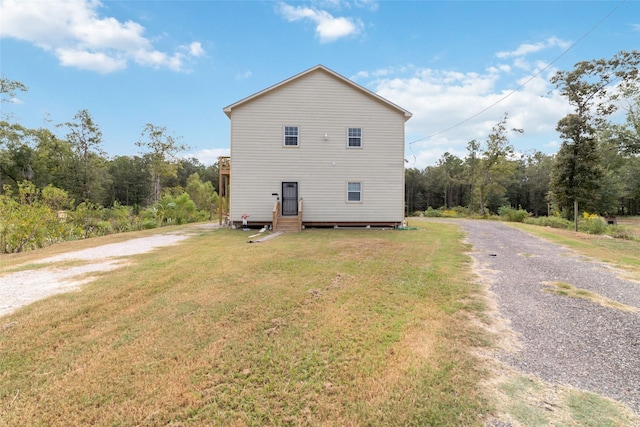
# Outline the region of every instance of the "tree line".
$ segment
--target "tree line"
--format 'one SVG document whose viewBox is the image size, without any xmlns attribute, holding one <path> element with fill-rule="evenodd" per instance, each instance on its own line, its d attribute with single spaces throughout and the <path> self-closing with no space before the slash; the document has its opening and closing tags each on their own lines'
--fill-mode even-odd
<svg viewBox="0 0 640 427">
<path fill-rule="evenodd" d="M 70 121 L 36 129 L 26 127 L 14 121 L 7 115 L 0 118 L 0 252 L 16 252 L 61 241 L 117 232 L 204 220 L 210 218 L 217 203 L 218 165 L 205 166 L 194 158 L 179 158 L 176 154 L 189 148 L 164 127 L 146 123 L 135 145 L 139 148 L 139 155 L 108 157 L 103 149 L 103 140 L 100 128 L 87 110 L 80 110 Z M 25 84 L 2 77 L 0 83 L 2 102 L 8 102 L 20 91 L 28 90 Z"/>
<path fill-rule="evenodd" d="M 568 218 L 574 216 L 574 206 L 578 206 L 579 212 L 606 215 L 640 215 L 640 99 L 638 66 L 640 62 L 640 53 L 621 51 L 612 58 L 579 62 L 572 71 L 557 71 L 550 81 L 573 109 L 570 113 L 558 121 L 556 128 L 562 142 L 559 151 L 551 156 L 538 151 L 516 154 L 508 137 L 525 130 L 508 128 L 508 114 L 494 126 L 484 141 L 472 140 L 468 142 L 466 155 L 461 158 L 446 152 L 434 165 L 421 170 L 415 168 L 407 169 L 405 176 L 405 195 L 407 214 L 419 213 L 429 209 L 461 209 L 468 213 L 488 214 L 497 212 L 504 206 L 524 210 L 536 216 L 553 213 Z M 625 121 L 611 121 L 611 115 L 620 109 L 625 115 Z"/>
<path fill-rule="evenodd" d="M 571 218 L 577 205 L 581 212 L 603 215 L 640 215 L 640 104 L 639 77 L 640 53 L 622 51 L 611 58 L 578 62 L 571 71 L 557 71 L 550 81 L 573 109 L 555 127 L 563 144 L 555 155 L 548 155 L 538 151 L 516 154 L 509 137 L 526 130 L 509 128 L 507 112 L 483 141 L 469 140 L 464 158 L 446 152 L 434 165 L 421 170 L 410 168 L 405 171 L 405 196 L 407 215 L 436 209 L 455 209 L 464 213 L 486 215 L 507 207 L 538 216 L 553 214 Z M 101 129 L 87 110 L 80 110 L 70 121 L 35 129 L 25 127 L 7 115 L 0 117 L 0 252 L 14 252 L 62 241 L 121 231 L 204 220 L 210 217 L 218 199 L 218 165 L 204 166 L 196 158 L 186 159 L 176 156 L 188 147 L 164 127 L 147 122 L 135 144 L 140 151 L 137 155 L 108 157 L 104 151 Z M 29 90 L 23 83 L 0 77 L 1 102 L 10 102 L 18 93 Z M 611 115 L 621 108 L 626 120 L 611 121 Z"/>
</svg>

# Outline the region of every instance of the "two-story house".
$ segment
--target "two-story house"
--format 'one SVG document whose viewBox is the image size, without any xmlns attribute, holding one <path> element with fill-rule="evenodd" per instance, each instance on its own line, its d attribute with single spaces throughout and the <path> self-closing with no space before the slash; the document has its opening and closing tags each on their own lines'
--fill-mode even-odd
<svg viewBox="0 0 640 427">
<path fill-rule="evenodd" d="M 220 194 L 227 199 L 229 220 L 235 225 L 240 225 L 244 216 L 250 226 L 272 225 L 275 230 L 291 227 L 298 230 L 305 226 L 400 226 L 404 219 L 404 126 L 411 113 L 322 65 L 318 65 L 222 109 L 231 121 L 230 158 L 220 159 L 225 168 Z"/>
</svg>

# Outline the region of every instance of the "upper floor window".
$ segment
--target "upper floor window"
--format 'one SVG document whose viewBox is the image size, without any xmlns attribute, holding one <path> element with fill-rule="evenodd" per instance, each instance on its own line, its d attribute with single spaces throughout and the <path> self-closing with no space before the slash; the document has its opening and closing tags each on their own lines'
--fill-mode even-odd
<svg viewBox="0 0 640 427">
<path fill-rule="evenodd" d="M 360 128 L 348 128 L 348 142 L 347 146 L 350 148 L 358 148 L 362 147 L 362 129 Z"/>
<path fill-rule="evenodd" d="M 296 126 L 284 126 L 284 146 L 299 146 L 299 128 Z"/>
</svg>

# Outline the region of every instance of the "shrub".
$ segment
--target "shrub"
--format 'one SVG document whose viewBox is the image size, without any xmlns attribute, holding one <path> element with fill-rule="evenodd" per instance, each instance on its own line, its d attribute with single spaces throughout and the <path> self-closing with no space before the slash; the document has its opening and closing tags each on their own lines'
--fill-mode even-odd
<svg viewBox="0 0 640 427">
<path fill-rule="evenodd" d="M 473 216 L 473 212 L 467 207 L 459 206 L 453 208 L 453 211 L 455 211 L 458 217 L 471 217 Z"/>
<path fill-rule="evenodd" d="M 98 236 L 102 236 L 106 235 L 114 233 L 113 232 L 113 228 L 111 222 L 107 221 L 98 221 L 93 228 L 93 235 Z"/>
<path fill-rule="evenodd" d="M 186 192 L 174 198 L 172 209 L 170 211 L 169 219 L 173 223 L 179 225 L 198 221 L 199 217 L 197 207 Z"/>
<path fill-rule="evenodd" d="M 116 202 L 112 208 L 104 210 L 104 219 L 110 222 L 113 231 L 118 232 L 122 232 L 131 231 L 133 228 L 132 224 L 134 219 L 131 207 L 123 206 Z"/>
<path fill-rule="evenodd" d="M 142 221 L 141 224 L 142 229 L 146 229 L 145 230 L 149 229 L 153 229 L 158 227 L 158 225 L 157 221 L 153 219 L 147 218 Z"/>
<path fill-rule="evenodd" d="M 4 186 L 4 194 L 0 195 L 0 236 L 0 252 L 14 253 L 26 250 L 43 247 L 51 242 L 51 234 L 59 229 L 65 234 L 64 228 L 55 212 L 41 201 L 41 192 L 31 183 L 26 180 L 18 184 L 18 193 L 15 198 L 9 186 Z"/>
<path fill-rule="evenodd" d="M 42 202 L 53 210 L 56 211 L 73 209 L 74 201 L 69 195 L 67 191 L 53 186 L 50 184 L 43 188 L 41 192 L 41 196 Z"/>
<path fill-rule="evenodd" d="M 596 214 L 590 214 L 584 211 L 583 216 L 583 220 L 578 222 L 578 230 L 590 234 L 605 234 L 607 230 L 607 224 L 605 220 Z"/>
<path fill-rule="evenodd" d="M 525 218 L 524 223 L 541 226 L 543 226 L 561 229 L 570 229 L 573 227 L 573 223 L 570 221 L 560 217 L 561 216 L 551 216 L 547 217 L 530 218 L 532 217 Z"/>
<path fill-rule="evenodd" d="M 426 217 L 442 217 L 442 210 L 438 209 L 433 209 L 430 205 L 425 212 L 424 215 Z"/>
<path fill-rule="evenodd" d="M 169 194 L 164 195 L 160 200 L 151 207 L 142 212 L 143 220 L 142 228 L 146 228 L 151 224 L 147 221 L 154 221 L 157 226 L 172 225 L 174 224 L 178 225 L 205 220 L 207 219 L 208 213 L 196 210 L 198 209 L 187 193 L 184 193 L 176 197 Z"/>
<path fill-rule="evenodd" d="M 103 209 L 101 206 L 88 202 L 82 202 L 76 207 L 75 211 L 68 215 L 68 219 L 78 228 L 83 229 L 83 238 L 95 237 L 96 225 L 103 220 Z"/>
<path fill-rule="evenodd" d="M 507 206 L 501 206 L 498 211 L 499 216 L 505 221 L 514 222 L 524 222 L 525 219 L 529 217 L 529 213 L 525 210 L 521 209 L 515 209 L 511 207 Z"/>
</svg>

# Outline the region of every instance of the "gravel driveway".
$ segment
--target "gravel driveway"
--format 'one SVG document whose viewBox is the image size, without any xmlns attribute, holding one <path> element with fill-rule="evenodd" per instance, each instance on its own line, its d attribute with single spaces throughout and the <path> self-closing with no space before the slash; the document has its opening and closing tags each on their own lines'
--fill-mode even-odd
<svg viewBox="0 0 640 427">
<path fill-rule="evenodd" d="M 640 309 L 640 283 L 619 278 L 614 270 L 601 263 L 582 257 L 563 247 L 532 236 L 498 222 L 488 221 L 460 220 L 454 222 L 461 226 L 467 234 L 467 239 L 474 247 L 473 256 L 483 271 L 489 271 L 490 288 L 496 300 L 499 313 L 519 336 L 522 348 L 514 354 L 499 355 L 500 359 L 520 371 L 533 374 L 547 381 L 562 383 L 604 395 L 627 404 L 640 415 L 640 313 L 606 307 L 582 298 L 572 298 L 547 292 L 549 282 L 561 282 L 596 293 L 607 298 Z"/>
<path fill-rule="evenodd" d="M 147 252 L 159 248 L 175 244 L 189 237 L 195 232 L 217 228 L 215 223 L 205 223 L 186 227 L 176 232 L 161 232 L 154 235 L 67 253 L 38 260 L 38 263 L 48 265 L 44 268 L 32 269 L 6 274 L 0 274 L 0 317 L 11 313 L 19 308 L 35 301 L 57 293 L 66 292 L 77 288 L 81 285 L 93 280 L 91 273 L 109 271 L 126 266 L 127 262 L 126 257 Z M 71 260 L 84 261 L 81 265 L 73 266 L 56 265 L 58 263 Z"/>
</svg>

